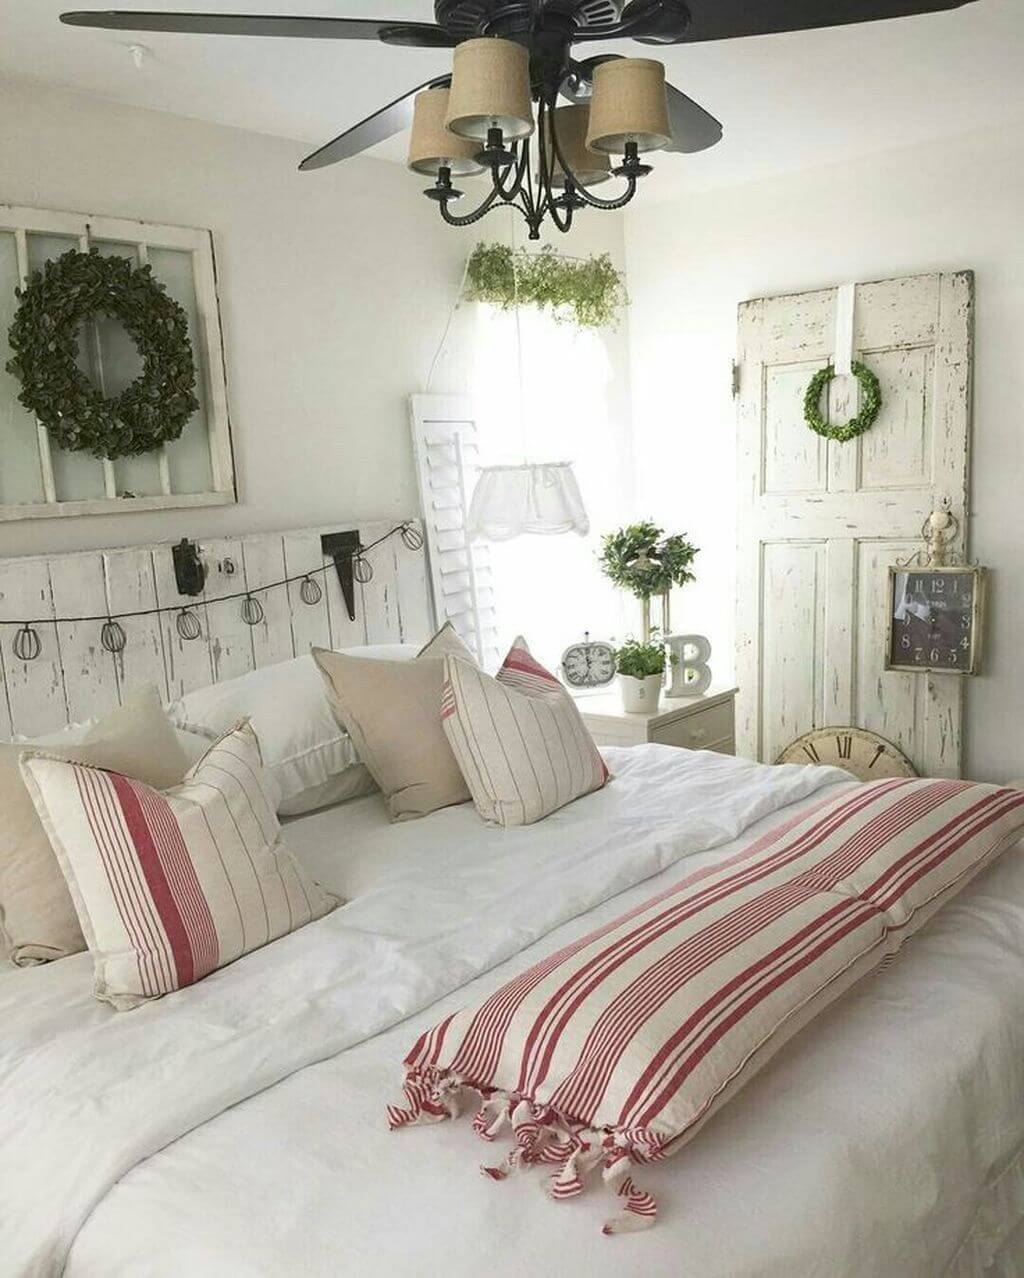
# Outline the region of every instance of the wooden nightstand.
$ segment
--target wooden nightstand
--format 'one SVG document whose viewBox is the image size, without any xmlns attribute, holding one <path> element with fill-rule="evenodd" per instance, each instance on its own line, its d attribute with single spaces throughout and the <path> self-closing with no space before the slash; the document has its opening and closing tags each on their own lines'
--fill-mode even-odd
<svg viewBox="0 0 1024 1278">
<path fill-rule="evenodd" d="M 622 708 L 619 690 L 615 688 L 605 693 L 576 697 L 576 703 L 597 745 L 626 746 L 651 742 L 692 749 L 705 749 L 731 755 L 735 753 L 735 688 L 713 688 L 706 695 L 689 698 L 662 698 L 658 710 L 644 713 L 626 713 Z"/>
</svg>

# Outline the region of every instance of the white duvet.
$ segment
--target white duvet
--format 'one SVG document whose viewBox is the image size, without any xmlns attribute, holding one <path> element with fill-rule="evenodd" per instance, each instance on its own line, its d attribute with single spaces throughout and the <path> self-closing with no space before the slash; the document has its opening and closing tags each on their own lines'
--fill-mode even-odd
<svg viewBox="0 0 1024 1278">
<path fill-rule="evenodd" d="M 238 1105 L 314 1062 L 335 1058 L 458 989 L 558 928 L 680 861 L 721 846 L 780 809 L 836 783 L 844 775 L 828 769 L 767 768 L 741 761 L 650 746 L 608 754 L 616 778 L 605 790 L 571 805 L 536 826 L 506 832 L 485 827 L 470 807 L 449 810 L 401 828 L 376 825 L 379 863 L 374 874 L 365 868 L 375 837 L 358 839 L 353 874 L 363 865 L 366 891 L 334 913 L 184 990 L 129 1013 L 116 1013 L 90 997 L 91 960 L 84 954 L 44 967 L 5 973 L 0 983 L 0 1275 L 60 1274 L 78 1231 L 116 1183 L 165 1147 L 183 1151 L 184 1165 L 169 1172 L 176 1191 L 198 1186 L 205 1155 L 194 1166 L 181 1138 L 201 1125 L 252 1112 L 252 1125 L 232 1148 L 231 1166 L 217 1173 L 218 1192 L 212 1200 L 201 1193 L 170 1234 L 190 1247 L 188 1260 L 175 1256 L 172 1241 L 153 1236 L 136 1206 L 118 1225 L 104 1227 L 102 1254 L 93 1253 L 91 1272 L 98 1274 L 305 1273 L 312 1269 L 269 1247 L 263 1260 L 227 1260 L 204 1225 L 221 1219 L 220 1202 L 243 1170 L 258 1167 L 278 1189 L 284 1172 L 259 1152 L 266 1129 L 258 1109 Z M 402 1033 L 377 1073 L 373 1100 L 344 1096 L 332 1085 L 312 1124 L 317 1138 L 335 1143 L 340 1161 L 361 1156 L 348 1149 L 352 1121 L 376 1128 L 400 1075 Z M 321 878 L 345 890 L 344 827 L 338 824 L 338 867 L 322 856 Z M 341 1185 L 327 1188 L 336 1207 L 331 1236 L 352 1226 Z M 342 1252 L 326 1259 L 324 1273 L 368 1272 Z M 273 1149 L 301 1154 L 304 1137 L 290 1132 L 285 1099 L 285 1146 L 272 1136 Z M 382 1201 L 402 1187 L 390 1177 L 368 1190 Z M 433 1181 L 429 1149 L 415 1160 L 427 1184 Z M 144 1258 L 130 1256 L 132 1238 L 152 1238 Z M 292 1082 L 301 1092 L 320 1076 L 307 1070 Z M 259 1228 L 262 1207 L 253 1201 L 253 1225 Z M 295 1207 L 316 1187 L 306 1184 Z"/>
</svg>

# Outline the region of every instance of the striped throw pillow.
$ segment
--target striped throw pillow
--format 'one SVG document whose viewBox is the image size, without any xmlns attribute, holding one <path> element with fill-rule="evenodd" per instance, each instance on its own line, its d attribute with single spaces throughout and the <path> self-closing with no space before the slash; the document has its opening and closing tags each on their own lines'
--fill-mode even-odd
<svg viewBox="0 0 1024 1278">
<path fill-rule="evenodd" d="M 218 740 L 175 789 L 163 793 L 119 773 L 39 755 L 22 758 L 23 777 L 64 874 L 95 965 L 95 994 L 121 1011 L 196 982 L 209 973 L 331 911 L 338 901 L 308 879 L 282 844 L 272 797 L 265 786 L 258 741 L 247 722 Z"/>
<path fill-rule="evenodd" d="M 456 656 L 446 656 L 441 722 L 479 814 L 485 819 L 507 827 L 534 823 L 572 801 L 603 786 L 610 775 L 573 701 L 559 681 L 533 658 L 524 639 L 518 636 L 495 678 Z"/>
<path fill-rule="evenodd" d="M 538 963 L 475 1007 L 452 1014 L 420 1039 L 406 1058 L 406 1106 L 388 1110 L 392 1128 L 454 1116 L 460 1090 L 473 1089 L 484 1098 L 474 1127 L 487 1140 L 509 1126 L 513 1149 L 488 1175 L 500 1180 L 518 1165 L 549 1164 L 554 1170 L 549 1192 L 557 1199 L 580 1193 L 587 1172 L 598 1170 L 619 1192 L 620 1213 L 605 1226 L 606 1233 L 645 1227 L 657 1213 L 653 1198 L 632 1180 L 632 1169 L 672 1154 L 796 1032 L 855 982 L 896 952 L 939 906 L 1021 836 L 1024 825 L 1024 792 L 963 782 L 899 779 L 864 784 L 790 821 L 718 866 L 707 868 Z"/>
</svg>

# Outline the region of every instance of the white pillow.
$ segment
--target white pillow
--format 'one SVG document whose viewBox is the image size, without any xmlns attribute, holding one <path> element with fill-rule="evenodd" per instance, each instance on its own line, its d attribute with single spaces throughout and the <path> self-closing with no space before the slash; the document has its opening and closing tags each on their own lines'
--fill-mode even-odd
<svg viewBox="0 0 1024 1278">
<path fill-rule="evenodd" d="M 167 708 L 170 720 L 178 728 L 214 741 L 243 719 L 250 719 L 260 741 L 266 774 L 277 792 L 277 814 L 293 816 L 370 792 L 374 784 L 360 762 L 348 734 L 340 728 L 328 704 L 321 676 L 311 656 L 305 655 L 187 694 Z M 344 650 L 359 656 L 394 660 L 411 659 L 419 650 L 415 644 L 363 646 Z"/>
</svg>

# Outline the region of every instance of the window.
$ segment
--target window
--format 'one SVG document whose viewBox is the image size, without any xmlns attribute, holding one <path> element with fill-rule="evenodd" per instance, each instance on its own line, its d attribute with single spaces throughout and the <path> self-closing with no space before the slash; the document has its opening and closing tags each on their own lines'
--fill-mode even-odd
<svg viewBox="0 0 1024 1278">
<path fill-rule="evenodd" d="M 481 304 L 476 309 L 474 390 L 478 411 L 478 456 L 480 465 L 542 461 L 572 461 L 591 525 L 590 535 L 527 535 L 489 546 L 498 634 L 505 645 L 521 630 L 538 659 L 554 670 L 565 647 L 588 630 L 593 638 L 623 637 L 624 598 L 605 581 L 597 562 L 602 534 L 619 525 L 628 506 L 630 463 L 627 424 L 616 419 L 610 390 L 615 372 L 604 333 L 558 323 L 536 308 L 523 308 L 518 315 Z"/>
<path fill-rule="evenodd" d="M 0 342 L 3 346 L 18 303 L 13 291 L 47 260 L 75 248 L 122 256 L 146 265 L 187 313 L 197 375 L 198 409 L 179 440 L 143 457 L 104 460 L 59 449 L 17 400 L 19 384 L 4 368 L 8 355 L 0 359 L 0 520 L 222 504 L 236 501 L 212 236 L 208 231 L 0 205 Z M 142 363 L 133 343 L 117 320 L 101 316 L 85 322 L 80 337 L 81 367 L 106 394 L 115 395 L 138 375 Z"/>
</svg>

